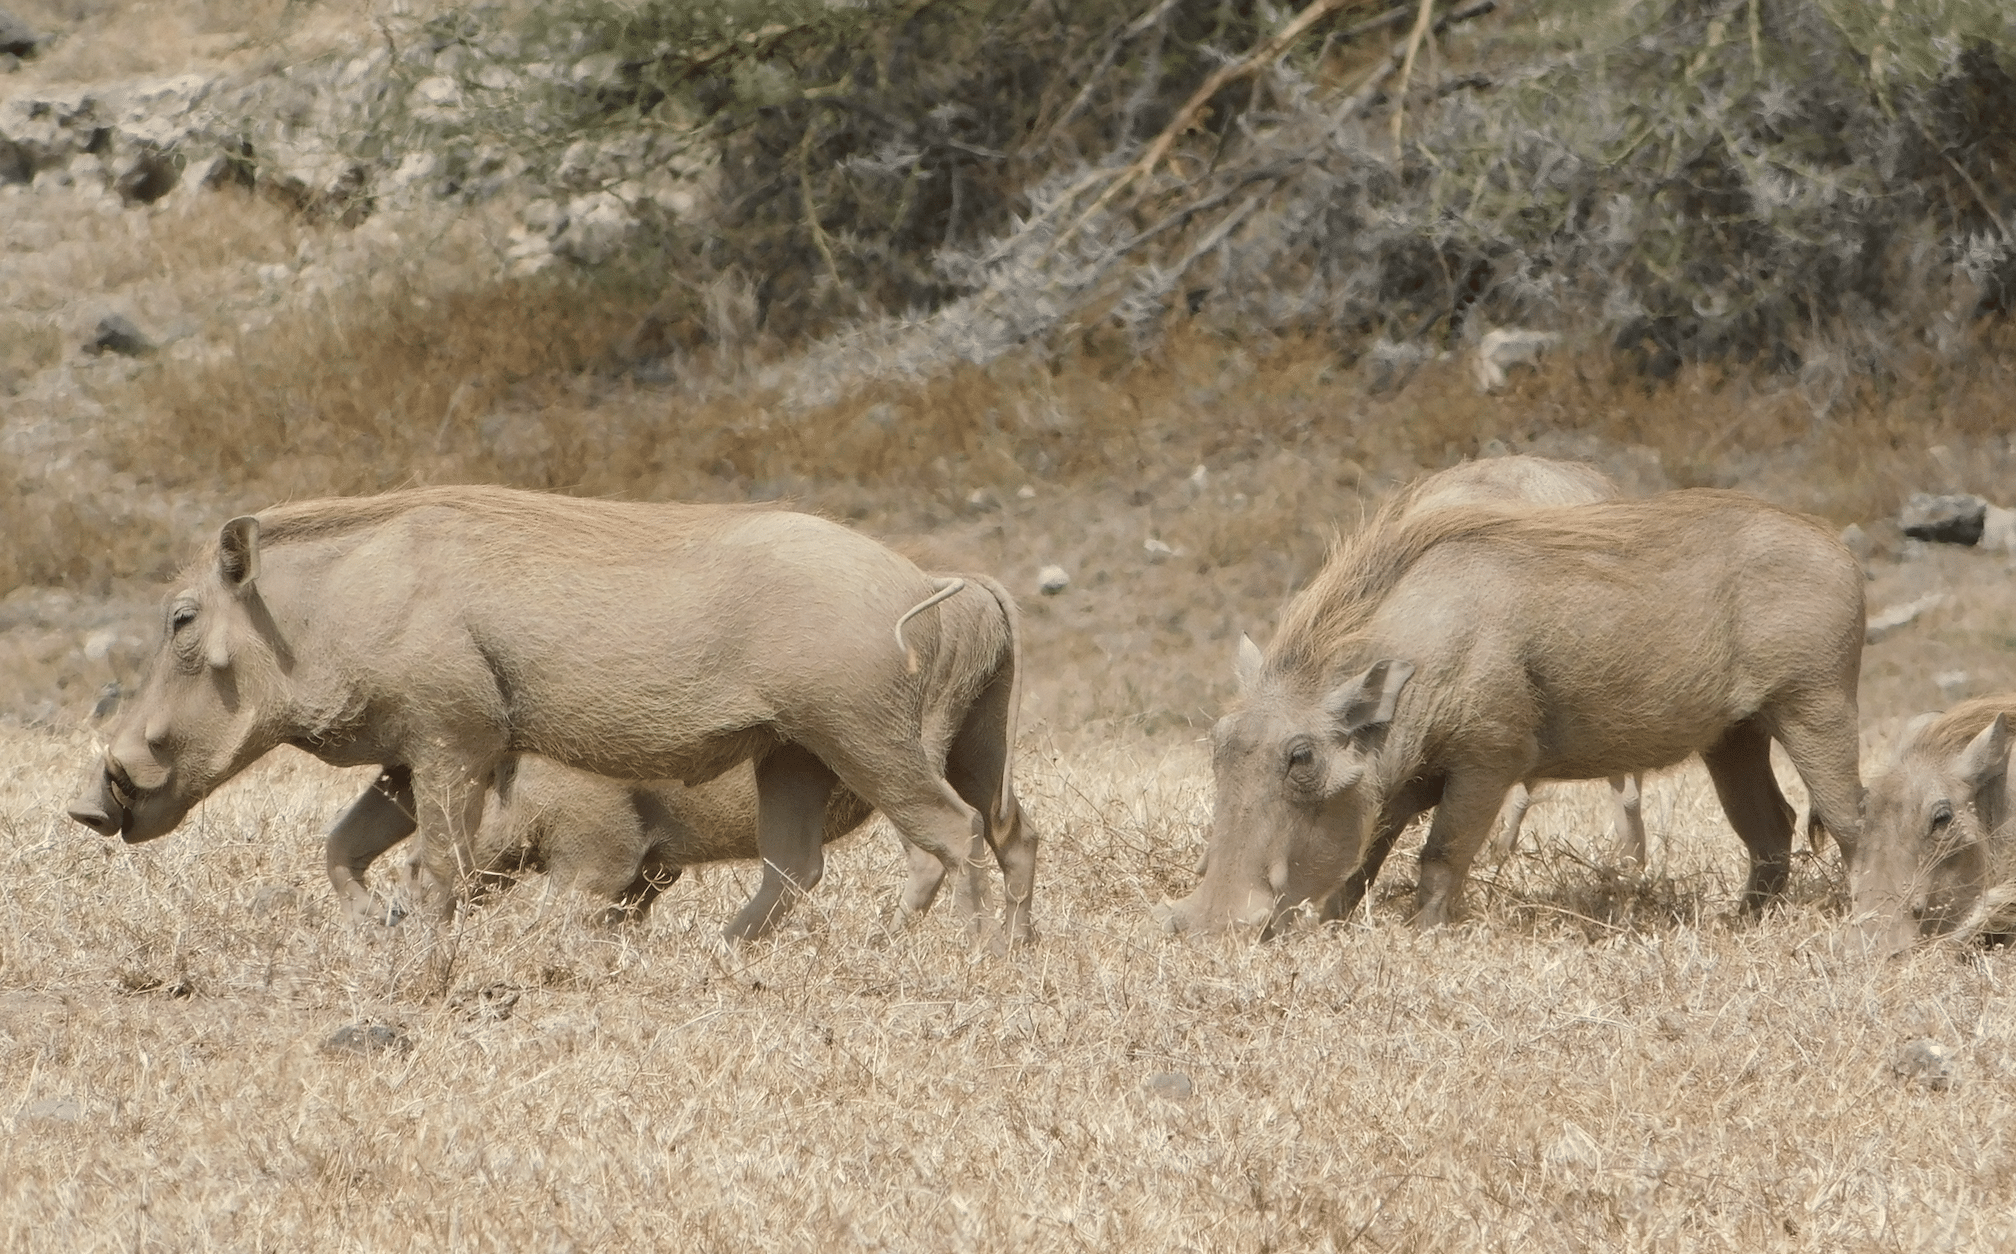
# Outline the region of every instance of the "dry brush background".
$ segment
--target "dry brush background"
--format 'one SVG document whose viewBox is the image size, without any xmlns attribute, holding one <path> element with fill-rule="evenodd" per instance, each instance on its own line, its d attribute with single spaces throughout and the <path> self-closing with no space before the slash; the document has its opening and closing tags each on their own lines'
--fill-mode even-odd
<svg viewBox="0 0 2016 1254">
<path fill-rule="evenodd" d="M 1642 881 L 1606 869 L 1602 787 L 1558 787 L 1535 805 L 1522 853 L 1473 877 L 1464 924 L 1427 937 L 1402 926 L 1412 866 L 1397 856 L 1368 916 L 1262 947 L 1160 938 L 1147 908 L 1186 889 L 1209 817 L 1209 770 L 1197 740 L 1228 698 L 1238 633 L 1260 637 L 1339 530 L 1411 474 L 1499 448 L 1592 459 L 1635 491 L 1734 485 L 1871 533 L 1870 606 L 1947 599 L 1864 655 L 1865 774 L 1910 714 L 2016 684 L 2016 589 L 2006 555 L 1909 547 L 1884 520 L 1911 489 L 1997 491 L 2011 477 L 2009 333 L 1995 316 L 1893 341 L 1813 326 L 1804 369 L 1762 370 L 1703 354 L 1650 378 L 1639 346 L 1574 335 L 1497 396 L 1474 390 L 1453 325 L 1399 354 L 1350 329 L 1107 290 L 1021 351 L 929 371 L 885 370 L 822 397 L 805 380 L 893 345 L 867 336 L 830 358 L 757 318 L 757 284 L 728 265 L 667 306 L 664 286 L 607 270 L 512 273 L 514 202 L 388 204 L 357 226 L 310 220 L 254 187 L 125 208 L 66 185 L 0 192 L 0 877 L 0 1248 L 1385 1249 L 1984 1249 L 2016 1246 L 2016 1032 L 2008 951 L 1944 945 L 1882 965 L 1850 952 L 1834 864 L 1802 861 L 1789 904 L 1754 926 L 1732 920 L 1743 857 L 1697 767 L 1655 778 L 1645 801 L 1655 863 Z M 150 847 L 111 846 L 60 815 L 94 749 L 87 711 L 152 643 L 154 588 L 227 516 L 283 498 L 469 479 L 647 499 L 785 499 L 874 533 L 931 566 L 996 572 L 1025 600 L 1028 674 L 1018 772 L 1042 850 L 1035 947 L 1000 959 L 969 954 L 944 917 L 894 935 L 883 924 L 903 863 L 879 826 L 843 845 L 785 937 L 724 958 L 713 941 L 754 872 L 712 867 L 676 885 L 646 926 L 600 931 L 526 882 L 440 937 L 343 925 L 321 873 L 320 833 L 364 781 L 283 750 Z M 322 6 L 221 0 L 175 7 L 16 0 L 43 27 L 77 31 L 0 88 L 221 65 L 256 74 L 375 38 L 357 15 Z M 144 361 L 76 351 L 109 304 L 163 334 Z M 671 381 L 630 370 L 620 350 L 652 311 L 680 344 Z M 1565 37 L 1512 16 L 1437 54 L 1492 56 Z M 1117 60 L 1144 139 L 1169 108 L 1131 52 Z M 1860 10 L 1741 2 L 1675 21 L 1731 14 L 1740 69 L 1745 14 Z M 757 217 L 741 227 L 802 261 L 801 221 Z M 1337 40 L 1331 62 L 1289 68 L 1316 83 L 1360 74 L 1366 58 Z M 1293 100 L 1291 75 L 1243 103 L 1247 120 Z M 1897 1069 L 1922 1038 L 1951 1054 L 1929 1072 Z M 1073 576 L 1063 595 L 1037 596 L 1036 570 L 1058 562 Z M 397 5 L 377 14 L 401 35 L 432 11 Z M 1229 5 L 1231 41 L 1258 30 L 1257 10 Z M 816 323 L 845 313 L 828 292 L 804 300 Z"/>
</svg>

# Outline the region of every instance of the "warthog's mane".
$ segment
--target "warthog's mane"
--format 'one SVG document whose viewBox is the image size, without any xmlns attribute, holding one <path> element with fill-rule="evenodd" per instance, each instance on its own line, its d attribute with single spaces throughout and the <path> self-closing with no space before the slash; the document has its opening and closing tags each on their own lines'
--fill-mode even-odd
<svg viewBox="0 0 2016 1254">
<path fill-rule="evenodd" d="M 1929 754 L 1941 763 L 1958 755 L 1999 714 L 2006 714 L 2016 724 L 2016 696 L 2004 694 L 1967 700 L 1929 722 L 1903 748 L 1904 752 Z"/>
<path fill-rule="evenodd" d="M 647 526 L 696 522 L 708 515 L 726 511 L 757 510 L 762 506 L 698 505 L 677 503 L 651 504 L 574 497 L 484 485 L 455 485 L 405 489 L 372 496 L 317 499 L 281 504 L 258 513 L 261 545 L 327 539 L 382 524 L 414 511 L 433 508 L 454 510 L 505 526 L 521 528 L 535 533 L 559 526 L 620 535 Z"/>
<path fill-rule="evenodd" d="M 1599 578 L 1624 578 L 1623 572 L 1602 559 L 1623 553 L 1644 540 L 1649 512 L 1655 508 L 1662 531 L 1683 530 L 1736 504 L 1749 511 L 1776 508 L 1744 493 L 1699 489 L 1666 494 L 1651 501 L 1625 501 L 1569 506 L 1497 503 L 1414 510 L 1420 480 L 1390 498 L 1356 534 L 1335 542 L 1323 567 L 1306 588 L 1290 601 L 1268 654 L 1268 671 L 1313 682 L 1329 682 L 1332 668 L 1352 662 L 1374 615 L 1407 573 L 1430 553 L 1445 545 L 1463 543 L 1495 550 L 1520 563 L 1575 562 Z"/>
</svg>

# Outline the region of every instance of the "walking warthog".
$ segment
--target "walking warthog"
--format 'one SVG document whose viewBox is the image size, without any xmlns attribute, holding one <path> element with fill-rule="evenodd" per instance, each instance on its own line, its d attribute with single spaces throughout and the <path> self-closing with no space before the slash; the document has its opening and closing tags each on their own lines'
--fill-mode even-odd
<svg viewBox="0 0 2016 1254">
<path fill-rule="evenodd" d="M 937 866 L 905 890 L 905 912 L 925 910 L 947 872 L 959 875 L 990 845 L 1005 876 L 1007 938 L 1027 937 L 1037 842 L 1021 821 L 1010 764 L 1018 687 L 1017 614 L 1009 596 L 989 580 L 935 581 L 889 549 L 834 523 L 802 514 L 742 507 L 616 503 L 484 487 L 449 487 L 287 505 L 231 521 L 167 603 L 163 641 L 144 686 L 110 730 L 97 785 L 69 811 L 79 822 L 136 843 L 168 833 L 197 801 L 273 747 L 290 743 L 334 764 L 409 768 L 424 878 L 450 909 L 502 757 L 530 751 L 606 777 L 706 783 L 744 761 L 754 762 L 762 887 L 726 929 L 731 939 L 759 936 L 822 874 L 824 813 L 836 782 L 882 813 Z M 976 927 L 978 902 L 960 901 Z"/>
<path fill-rule="evenodd" d="M 1915 719 L 1895 749 L 1888 769 L 1871 784 L 1861 848 L 1866 892 L 1856 903 L 1895 923 L 1889 947 L 1901 949 L 1919 936 L 1980 927 L 1997 902 L 1988 899 L 2001 862 L 2005 862 L 2016 812 L 2016 784 L 2009 771 L 2011 719 L 2016 717 L 2016 693 L 1969 700 L 1944 714 Z"/>
<path fill-rule="evenodd" d="M 632 782 L 607 779 L 531 754 L 502 759 L 477 832 L 468 849 L 469 868 L 483 888 L 503 885 L 520 872 L 546 871 L 549 886 L 612 903 L 602 917 L 608 923 L 643 917 L 659 894 L 693 864 L 758 858 L 756 773 L 746 764 L 693 789 L 673 781 Z M 364 886 L 363 875 L 381 853 L 416 829 L 410 768 L 389 767 L 337 821 L 326 844 L 332 885 L 355 919 L 385 919 L 388 909 Z M 821 841 L 828 844 L 858 829 L 873 811 L 843 786 L 834 788 L 826 807 Z"/>
<path fill-rule="evenodd" d="M 1436 812 L 1420 860 L 1417 921 L 1432 926 L 1449 920 L 1467 870 L 1510 786 L 1525 780 L 1590 778 L 1655 769 L 1702 752 L 1725 810 L 1752 855 L 1743 904 L 1754 913 L 1781 891 L 1788 876 L 1793 818 L 1770 770 L 1769 741 L 1783 744 L 1853 869 L 1863 801 L 1857 771 L 1856 687 L 1863 629 L 1862 572 L 1853 558 L 1821 524 L 1738 493 L 1694 489 L 1637 501 L 1561 507 L 1417 509 L 1404 491 L 1332 555 L 1312 584 L 1291 601 L 1267 653 L 1243 639 L 1236 663 L 1242 694 L 1212 731 L 1216 796 L 1207 871 L 1198 891 L 1165 909 L 1171 928 L 1251 924 L 1270 934 L 1290 909 L 1313 899 L 1334 919 L 1357 905 L 1408 820 L 1433 806 Z"/>
</svg>

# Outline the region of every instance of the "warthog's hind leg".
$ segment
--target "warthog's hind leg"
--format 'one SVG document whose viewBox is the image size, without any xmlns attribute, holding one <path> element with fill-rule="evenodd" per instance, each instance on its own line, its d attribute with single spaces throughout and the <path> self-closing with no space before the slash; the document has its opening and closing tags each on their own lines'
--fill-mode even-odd
<svg viewBox="0 0 2016 1254">
<path fill-rule="evenodd" d="M 1780 791 L 1770 764 L 1770 736 L 1758 721 L 1747 720 L 1730 728 L 1719 742 L 1702 755 L 1726 815 L 1751 854 L 1751 865 L 1742 900 L 1744 913 L 1756 915 L 1783 893 L 1788 878 L 1795 813 Z"/>
<path fill-rule="evenodd" d="M 331 884 L 350 917 L 355 921 L 396 922 L 364 883 L 363 876 L 379 855 L 413 833 L 417 825 L 414 812 L 411 771 L 404 767 L 388 767 L 336 821 L 326 840 L 327 869 Z"/>
<path fill-rule="evenodd" d="M 768 754 L 757 766 L 758 810 L 758 851 L 763 860 L 762 878 L 757 892 L 728 925 L 723 933 L 730 942 L 756 939 L 767 933 L 788 913 L 796 894 L 811 890 L 823 876 L 823 830 L 826 802 L 836 781 L 834 773 L 811 752 L 796 744 L 786 744 Z"/>
<path fill-rule="evenodd" d="M 1501 861 L 1515 852 L 1523 822 L 1532 800 L 1531 788 L 1523 782 L 1513 786 L 1500 813 L 1498 829 L 1489 843 L 1489 854 L 1494 861 Z"/>
<path fill-rule="evenodd" d="M 1614 802 L 1613 835 L 1619 861 L 1634 871 L 1643 872 L 1648 864 L 1648 840 L 1642 817 L 1642 779 L 1637 773 L 1609 777 Z"/>
<path fill-rule="evenodd" d="M 946 778 L 956 792 L 982 819 L 985 846 L 991 849 L 1004 878 L 1004 935 L 1011 945 L 1033 941 L 1032 903 L 1038 842 L 1008 781 L 1014 692 L 1012 681 L 998 676 L 970 710 L 947 755 Z M 975 917 L 985 904 L 985 882 L 980 863 L 982 849 L 976 846 L 968 859 L 973 900 L 960 902 L 962 917 Z"/>
</svg>

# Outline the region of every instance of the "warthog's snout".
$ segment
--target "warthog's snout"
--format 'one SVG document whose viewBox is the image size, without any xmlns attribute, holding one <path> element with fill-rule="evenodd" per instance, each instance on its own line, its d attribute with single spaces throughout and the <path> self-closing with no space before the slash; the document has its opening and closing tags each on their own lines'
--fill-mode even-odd
<svg viewBox="0 0 2016 1254">
<path fill-rule="evenodd" d="M 1227 930 L 1255 932 L 1261 940 L 1271 939 L 1275 934 L 1281 913 L 1278 896 L 1259 889 L 1248 890 L 1243 908 L 1226 912 L 1220 917 L 1214 917 L 1196 894 L 1174 901 L 1165 901 L 1153 908 L 1152 916 L 1166 934 L 1176 934 L 1193 931 Z"/>
<path fill-rule="evenodd" d="M 133 830 L 133 803 L 138 790 L 125 770 L 108 754 L 105 758 L 93 784 L 86 787 L 85 793 L 68 806 L 67 813 L 70 818 L 104 836 L 127 835 Z"/>
</svg>

